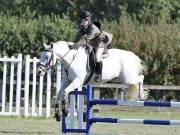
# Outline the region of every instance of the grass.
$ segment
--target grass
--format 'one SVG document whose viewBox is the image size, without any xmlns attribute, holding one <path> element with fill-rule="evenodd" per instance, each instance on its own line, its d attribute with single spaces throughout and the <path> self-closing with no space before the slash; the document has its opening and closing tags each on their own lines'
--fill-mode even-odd
<svg viewBox="0 0 180 135">
<path fill-rule="evenodd" d="M 48 119 L 40 117 L 32 117 L 26 118 L 18 116 L 18 117 L 13 116 L 9 117 L 5 116 L 0 116 L 0 135 L 61 135 L 62 133 L 60 132 L 61 128 L 61 124 L 56 122 L 53 117 Z M 180 134 L 180 130 L 179 126 L 161 126 L 153 125 L 121 124 L 120 124 L 98 123 L 94 124 L 93 123 L 92 129 L 93 133 L 104 134 L 111 134 L 113 133 L 119 135 L 119 134 L 124 135 L 178 135 Z M 98 115 L 102 117 L 127 118 L 158 119 L 180 119 L 180 115 L 176 112 L 166 112 L 134 111 L 100 111 L 100 113 L 95 115 Z"/>
<path fill-rule="evenodd" d="M 96 133 L 108 134 L 112 133 L 128 135 L 171 135 L 179 135 L 180 133 L 180 131 L 179 126 L 168 126 L 154 125 L 150 125 L 132 124 L 117 124 L 97 123 L 99 124 L 94 124 L 93 132 Z M 162 119 L 169 120 L 167 119 L 176 120 L 180 119 L 180 117 L 178 112 L 164 112 L 144 111 L 140 110 L 142 111 L 104 111 L 100 112 L 102 118 L 103 117 L 121 118 L 140 119 Z M 96 127 L 97 125 L 97 129 Z"/>
<path fill-rule="evenodd" d="M 0 135 L 34 135 L 54 135 L 59 133 L 60 129 L 59 124 L 52 119 L 53 118 L 48 119 L 44 118 L 35 118 L 29 117 L 31 118 L 17 117 L 2 117 L 1 115 L 0 120 Z"/>
</svg>

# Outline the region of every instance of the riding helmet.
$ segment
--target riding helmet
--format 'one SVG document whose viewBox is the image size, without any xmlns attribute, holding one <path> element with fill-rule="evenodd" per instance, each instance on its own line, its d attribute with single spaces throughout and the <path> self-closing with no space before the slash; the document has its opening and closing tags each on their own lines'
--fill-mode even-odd
<svg viewBox="0 0 180 135">
<path fill-rule="evenodd" d="M 91 18 L 91 13 L 88 11 L 82 11 L 80 14 L 80 19 L 85 19 L 87 17 Z"/>
</svg>

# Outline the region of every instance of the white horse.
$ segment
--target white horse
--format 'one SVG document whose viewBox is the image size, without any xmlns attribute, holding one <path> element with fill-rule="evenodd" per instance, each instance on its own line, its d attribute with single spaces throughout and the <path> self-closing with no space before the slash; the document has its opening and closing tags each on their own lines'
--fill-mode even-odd
<svg viewBox="0 0 180 135">
<path fill-rule="evenodd" d="M 51 45 L 48 45 L 44 44 L 44 49 L 41 53 L 40 62 L 38 69 L 38 74 L 43 75 L 46 73 L 47 69 L 56 65 L 57 61 L 61 62 L 63 66 L 62 71 L 63 71 L 62 76 L 62 85 L 57 96 L 56 103 L 57 103 L 56 108 L 60 108 L 59 107 L 60 100 L 62 101 L 61 103 L 62 111 L 66 116 L 67 114 L 67 97 L 68 93 L 72 91 L 77 88 L 82 87 L 85 81 L 88 77 L 90 73 L 90 72 L 87 68 L 88 54 L 88 50 L 81 46 L 79 48 L 75 49 L 69 49 L 68 45 L 73 44 L 75 44 L 71 42 L 61 41 L 59 41 L 55 43 L 51 43 Z M 144 67 L 141 63 L 141 61 L 139 57 L 132 52 L 118 49 L 109 49 L 108 52 L 109 56 L 103 59 L 102 79 L 101 83 L 102 83 L 115 79 L 122 83 L 129 84 L 130 88 L 128 92 L 128 97 L 131 99 L 137 99 L 139 93 L 137 84 L 143 82 L 144 76 L 142 75 L 141 74 L 144 69 Z M 88 84 L 92 84 L 95 83 L 94 78 L 94 74 L 88 83 Z M 60 114 L 58 109 L 56 111 L 56 115 L 57 121 Z M 144 93 L 145 92 L 140 92 L 140 96 L 142 99 Z"/>
</svg>

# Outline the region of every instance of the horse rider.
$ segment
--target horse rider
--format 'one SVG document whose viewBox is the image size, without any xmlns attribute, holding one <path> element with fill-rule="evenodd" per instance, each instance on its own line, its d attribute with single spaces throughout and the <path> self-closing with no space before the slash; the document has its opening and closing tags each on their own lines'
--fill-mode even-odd
<svg viewBox="0 0 180 135">
<path fill-rule="evenodd" d="M 96 74 L 95 79 L 96 82 L 100 82 L 102 77 L 102 66 L 103 68 L 102 61 L 102 55 L 105 48 L 107 48 L 107 45 L 111 43 L 113 35 L 109 33 L 101 30 L 100 27 L 96 26 L 95 23 L 92 22 L 92 16 L 90 12 L 86 11 L 82 11 L 80 15 L 81 22 L 79 31 L 78 32 L 75 37 L 74 44 L 75 42 L 74 47 L 75 47 L 81 39 L 83 36 L 86 40 L 86 43 L 94 47 L 96 50 L 95 54 L 96 58 L 96 65 L 95 70 Z M 70 47 L 73 48 L 73 47 L 74 46 Z"/>
</svg>

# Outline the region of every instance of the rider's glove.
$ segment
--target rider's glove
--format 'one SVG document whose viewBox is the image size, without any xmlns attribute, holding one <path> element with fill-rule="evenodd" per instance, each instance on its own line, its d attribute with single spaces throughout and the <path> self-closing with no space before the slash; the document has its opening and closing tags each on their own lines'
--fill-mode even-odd
<svg viewBox="0 0 180 135">
<path fill-rule="evenodd" d="M 78 47 L 78 44 L 76 43 L 73 44 L 75 45 L 68 45 L 69 49 L 74 49 Z"/>
</svg>

